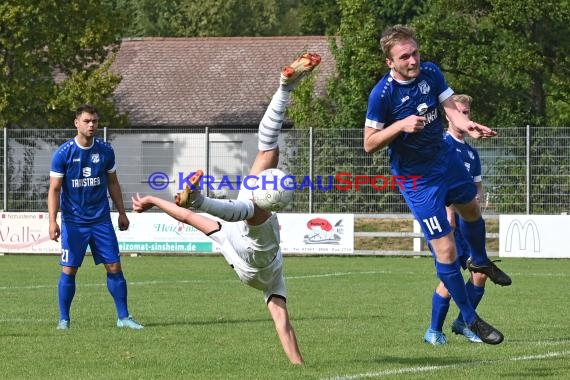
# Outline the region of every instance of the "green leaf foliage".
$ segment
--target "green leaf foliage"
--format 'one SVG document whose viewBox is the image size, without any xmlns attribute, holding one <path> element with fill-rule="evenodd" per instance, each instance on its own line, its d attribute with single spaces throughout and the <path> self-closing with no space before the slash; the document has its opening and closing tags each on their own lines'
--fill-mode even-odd
<svg viewBox="0 0 570 380">
<path fill-rule="evenodd" d="M 510 0 L 452 0 L 430 0 L 426 6 L 429 10 L 414 20 L 420 39 L 423 57 L 438 63 L 447 75 L 448 81 L 456 91 L 472 93 L 479 105 L 475 110 L 475 116 L 492 125 L 510 126 L 525 124 L 542 125 L 546 124 L 555 125 L 568 120 L 568 114 L 562 115 L 557 111 L 564 103 L 568 110 L 570 85 L 569 57 L 570 51 L 569 33 L 570 1 Z"/>
<path fill-rule="evenodd" d="M 120 31 L 123 15 L 115 9 L 109 1 L 95 2 L 84 0 L 72 0 L 64 2 L 52 0 L 7 0 L 0 3 L 0 97 L 0 125 L 38 128 L 63 126 L 51 124 L 53 122 L 71 124 L 72 111 L 81 103 L 92 101 L 98 106 L 109 109 L 111 119 L 120 119 L 111 105 L 110 98 L 118 80 L 101 68 L 110 52 L 116 49 L 120 40 Z M 73 91 L 69 86 L 76 87 Z"/>
</svg>

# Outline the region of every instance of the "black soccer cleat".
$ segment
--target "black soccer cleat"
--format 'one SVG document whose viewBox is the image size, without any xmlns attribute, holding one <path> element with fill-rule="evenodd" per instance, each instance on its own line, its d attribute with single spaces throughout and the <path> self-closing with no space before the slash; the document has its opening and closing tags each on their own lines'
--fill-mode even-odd
<svg viewBox="0 0 570 380">
<path fill-rule="evenodd" d="M 475 317 L 477 318 L 469 325 L 469 329 L 472 331 L 485 343 L 493 345 L 497 345 L 501 343 L 504 339 L 503 334 L 492 326 L 479 317 Z"/>
<path fill-rule="evenodd" d="M 511 278 L 504 272 L 495 265 L 493 261 L 489 260 L 487 264 L 481 266 L 474 263 L 470 257 L 467 261 L 467 269 L 472 272 L 482 273 L 489 277 L 493 283 L 503 286 L 508 286 L 512 284 Z"/>
</svg>

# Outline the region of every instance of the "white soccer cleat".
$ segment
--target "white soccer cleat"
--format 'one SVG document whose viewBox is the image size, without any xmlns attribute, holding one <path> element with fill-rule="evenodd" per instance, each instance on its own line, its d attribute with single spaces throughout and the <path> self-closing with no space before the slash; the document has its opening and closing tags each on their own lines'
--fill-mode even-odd
<svg viewBox="0 0 570 380">
<path fill-rule="evenodd" d="M 134 320 L 133 317 L 129 315 L 128 317 L 120 319 L 117 320 L 117 327 L 120 328 L 126 328 L 135 330 L 139 330 L 144 328 L 144 326 Z"/>
</svg>

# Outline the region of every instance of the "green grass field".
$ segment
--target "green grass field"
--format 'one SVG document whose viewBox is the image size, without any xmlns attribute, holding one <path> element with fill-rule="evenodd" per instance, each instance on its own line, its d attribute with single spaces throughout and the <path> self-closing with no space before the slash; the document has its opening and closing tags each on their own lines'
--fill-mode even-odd
<svg viewBox="0 0 570 380">
<path fill-rule="evenodd" d="M 479 309 L 480 315 L 503 331 L 506 341 L 498 346 L 470 343 L 448 330 L 458 310 L 452 305 L 445 328 L 450 343 L 439 348 L 424 344 L 422 338 L 429 321 L 431 297 L 436 281 L 431 258 L 373 257 L 285 257 L 285 266 L 289 295 L 289 309 L 306 363 L 303 367 L 290 365 L 283 353 L 264 303 L 262 293 L 240 283 L 222 257 L 124 257 L 123 265 L 129 286 L 130 312 L 147 327 L 139 332 L 116 329 L 114 305 L 105 285 L 104 268 L 94 266 L 88 256 L 77 278 L 77 291 L 72 311 L 72 330 L 59 332 L 55 328 L 58 318 L 56 292 L 59 269 L 56 256 L 2 256 L 0 261 L 0 375 L 2 379 L 361 379 L 387 378 L 410 379 L 561 379 L 570 377 L 570 326 L 567 315 L 570 274 L 566 260 L 506 259 L 499 265 L 513 277 L 513 285 L 504 289 L 490 283 Z"/>
</svg>

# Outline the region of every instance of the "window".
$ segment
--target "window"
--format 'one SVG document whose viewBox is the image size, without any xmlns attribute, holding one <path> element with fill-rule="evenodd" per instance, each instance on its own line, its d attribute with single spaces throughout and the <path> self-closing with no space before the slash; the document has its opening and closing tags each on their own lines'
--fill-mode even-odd
<svg viewBox="0 0 570 380">
<path fill-rule="evenodd" d="M 142 141 L 141 150 L 141 181 L 147 182 L 150 176 L 155 173 L 165 173 L 164 180 L 169 178 L 169 182 L 173 182 L 174 178 L 172 177 L 173 157 L 173 151 L 174 141 Z M 156 180 L 160 181 L 161 176 L 156 176 Z"/>
</svg>

